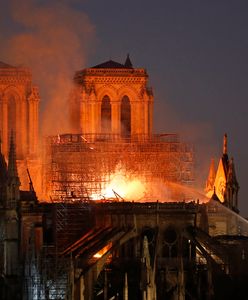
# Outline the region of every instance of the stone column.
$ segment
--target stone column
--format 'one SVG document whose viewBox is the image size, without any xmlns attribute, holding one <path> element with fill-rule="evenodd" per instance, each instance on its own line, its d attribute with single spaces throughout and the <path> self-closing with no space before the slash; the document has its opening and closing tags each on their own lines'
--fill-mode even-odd
<svg viewBox="0 0 248 300">
<path fill-rule="evenodd" d="M 139 100 L 140 101 L 139 99 L 138 101 L 136 101 L 135 105 L 136 109 L 135 107 L 136 123 L 135 121 L 136 129 L 136 134 L 140 134 L 141 132 L 141 127 L 140 129 L 141 123 L 141 117 L 142 113 L 141 108 Z"/>
<path fill-rule="evenodd" d="M 149 131 L 149 118 L 148 113 L 149 115 L 148 105 L 149 105 L 147 100 L 144 100 L 144 131 L 145 135 L 148 135 Z"/>
<path fill-rule="evenodd" d="M 21 101 L 21 128 L 22 142 L 23 146 L 22 147 L 23 155 L 26 156 L 27 152 L 27 103 L 25 98 L 22 98 Z"/>
<path fill-rule="evenodd" d="M 15 98 L 16 107 L 15 118 L 16 126 L 14 134 L 16 147 L 16 151 L 17 159 L 22 159 L 23 152 L 22 133 L 22 125 L 21 106 L 21 99 L 16 97 Z"/>
<path fill-rule="evenodd" d="M 81 132 L 84 133 L 86 132 L 86 106 L 85 101 L 81 100 L 80 103 L 80 124 Z"/>
<path fill-rule="evenodd" d="M 39 101 L 37 100 L 35 100 L 34 105 L 34 154 L 37 155 L 38 149 L 38 142 L 39 128 L 38 126 L 39 122 L 39 118 L 38 120 L 39 114 L 38 115 L 39 107 Z"/>
<path fill-rule="evenodd" d="M 96 100 L 94 103 L 94 134 L 95 136 L 98 132 L 98 103 Z"/>
<path fill-rule="evenodd" d="M 88 133 L 90 133 L 90 120 L 91 122 L 90 113 L 90 106 L 89 99 L 87 99 L 87 101 L 85 103 L 85 124 L 84 122 L 85 127 L 85 131 L 86 135 Z"/>
<path fill-rule="evenodd" d="M 152 133 L 153 119 L 153 99 L 151 99 L 148 103 L 149 111 L 148 109 L 149 113 L 149 128 L 148 126 L 149 131 L 149 135 L 153 134 Z"/>
<path fill-rule="evenodd" d="M 96 131 L 97 133 L 101 133 L 101 101 L 97 101 L 96 105 L 96 109 L 97 123 Z"/>
<path fill-rule="evenodd" d="M 94 134 L 96 133 L 96 121 L 95 116 L 96 118 L 95 111 L 95 101 L 91 100 L 90 106 L 91 108 L 91 130 L 92 138 L 94 138 Z"/>
<path fill-rule="evenodd" d="M 2 113 L 3 117 L 2 126 L 2 144 L 3 142 L 2 150 L 5 157 L 8 157 L 8 120 L 8 114 L 7 99 L 5 96 L 2 100 Z"/>
<path fill-rule="evenodd" d="M 85 288 L 84 284 L 84 280 L 83 276 L 80 276 L 79 282 L 79 286 L 80 296 L 79 300 L 85 300 L 84 293 Z"/>
<path fill-rule="evenodd" d="M 143 139 L 143 136 L 145 133 L 144 114 L 145 112 L 144 105 L 144 101 L 143 99 L 139 99 L 138 102 L 138 112 L 139 110 L 138 119 L 138 134 L 141 134 Z"/>
<path fill-rule="evenodd" d="M 131 110 L 131 136 L 136 133 L 135 120 L 136 122 L 135 111 L 136 109 L 135 104 L 132 100 L 132 103 L 130 100 Z"/>
<path fill-rule="evenodd" d="M 139 110 L 138 112 L 139 106 L 138 108 L 138 103 L 137 101 L 133 101 L 129 104 L 131 104 L 131 135 L 136 135 L 138 132 L 138 118 Z"/>
<path fill-rule="evenodd" d="M 29 98 L 28 104 L 29 112 L 28 110 L 29 117 L 28 128 L 29 142 L 29 146 L 28 153 L 29 155 L 34 153 L 34 100 L 31 98 Z"/>
<path fill-rule="evenodd" d="M 111 125 L 112 133 L 118 135 L 116 134 L 120 134 L 121 130 L 121 126 L 120 109 L 120 102 L 114 101 L 112 102 L 111 103 Z"/>
<path fill-rule="evenodd" d="M 91 133 L 91 138 L 95 139 L 94 138 L 94 134 L 96 133 L 96 128 L 95 109 L 96 99 L 94 91 L 93 93 L 92 91 L 89 97 L 88 108 L 89 122 L 88 124 L 89 128 L 88 132 Z"/>
<path fill-rule="evenodd" d="M 93 117 L 93 104 L 91 100 L 90 101 L 88 104 L 88 109 L 89 121 L 88 125 L 89 125 L 88 133 L 92 134 L 93 132 L 93 120 L 94 122 Z"/>
</svg>

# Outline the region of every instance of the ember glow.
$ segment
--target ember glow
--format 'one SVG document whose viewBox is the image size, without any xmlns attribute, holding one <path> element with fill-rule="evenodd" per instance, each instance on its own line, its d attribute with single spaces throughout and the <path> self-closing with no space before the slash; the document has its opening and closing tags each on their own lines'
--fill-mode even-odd
<svg viewBox="0 0 248 300">
<path fill-rule="evenodd" d="M 107 245 L 95 254 L 94 253 L 93 258 L 100 258 L 112 247 L 112 243 L 110 243 Z"/>
</svg>

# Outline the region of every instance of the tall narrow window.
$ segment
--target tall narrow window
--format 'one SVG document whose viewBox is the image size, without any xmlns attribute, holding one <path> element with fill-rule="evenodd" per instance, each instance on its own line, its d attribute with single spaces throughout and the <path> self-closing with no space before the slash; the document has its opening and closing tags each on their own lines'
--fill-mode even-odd
<svg viewBox="0 0 248 300">
<path fill-rule="evenodd" d="M 121 104 L 121 135 L 122 137 L 126 137 L 130 136 L 131 132 L 131 107 L 129 98 L 126 96 L 125 95 L 122 99 Z"/>
<path fill-rule="evenodd" d="M 101 109 L 101 132 L 104 133 L 111 133 L 111 107 L 110 98 L 106 95 L 105 95 L 102 100 Z"/>
</svg>

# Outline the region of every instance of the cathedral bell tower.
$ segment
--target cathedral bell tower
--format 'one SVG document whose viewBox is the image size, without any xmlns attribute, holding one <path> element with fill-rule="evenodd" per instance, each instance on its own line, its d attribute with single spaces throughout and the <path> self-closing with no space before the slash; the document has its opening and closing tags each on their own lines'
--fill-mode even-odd
<svg viewBox="0 0 248 300">
<path fill-rule="evenodd" d="M 128 55 L 124 64 L 110 60 L 99 65 L 76 72 L 74 79 L 75 87 L 70 98 L 72 111 L 71 114 L 75 131 L 81 131 L 83 134 L 93 138 L 100 135 L 105 136 L 109 135 L 119 138 L 131 138 L 148 137 L 152 134 L 153 102 L 153 94 L 151 89 L 147 87 L 148 81 L 148 76 L 146 70 L 142 68 L 134 68 Z"/>
<path fill-rule="evenodd" d="M 2 148 L 3 154 L 7 157 L 11 132 L 13 132 L 15 138 L 17 159 L 20 160 L 29 156 L 33 158 L 37 155 L 38 139 L 38 110 L 39 98 L 37 86 L 33 86 L 31 73 L 28 69 L 15 67 L 9 65 L 2 62 L 0 62 L 0 134 L 2 142 Z"/>
<path fill-rule="evenodd" d="M 10 147 L 11 134 L 15 143 L 16 151 L 16 159 L 18 171 L 23 189 L 28 189 L 28 182 L 27 169 L 29 169 L 31 173 L 36 175 L 35 183 L 39 188 L 40 176 L 40 168 L 41 164 L 38 157 L 38 119 L 39 97 L 38 88 L 33 85 L 31 73 L 29 69 L 21 67 L 15 67 L 2 62 L 0 62 L 0 136 L 2 144 L 2 152 L 5 157 L 8 157 L 8 151 Z"/>
</svg>

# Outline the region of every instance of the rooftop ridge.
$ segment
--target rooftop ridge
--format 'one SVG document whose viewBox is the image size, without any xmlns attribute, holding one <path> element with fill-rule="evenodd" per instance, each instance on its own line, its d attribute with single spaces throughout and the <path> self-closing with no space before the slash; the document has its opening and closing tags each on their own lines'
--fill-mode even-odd
<svg viewBox="0 0 248 300">
<path fill-rule="evenodd" d="M 109 61 L 106 61 L 102 63 L 92 67 L 90 68 L 111 68 L 109 69 L 115 68 L 113 69 L 118 68 L 129 68 L 127 67 L 126 66 L 122 64 L 112 60 L 107 60 Z"/>
</svg>

